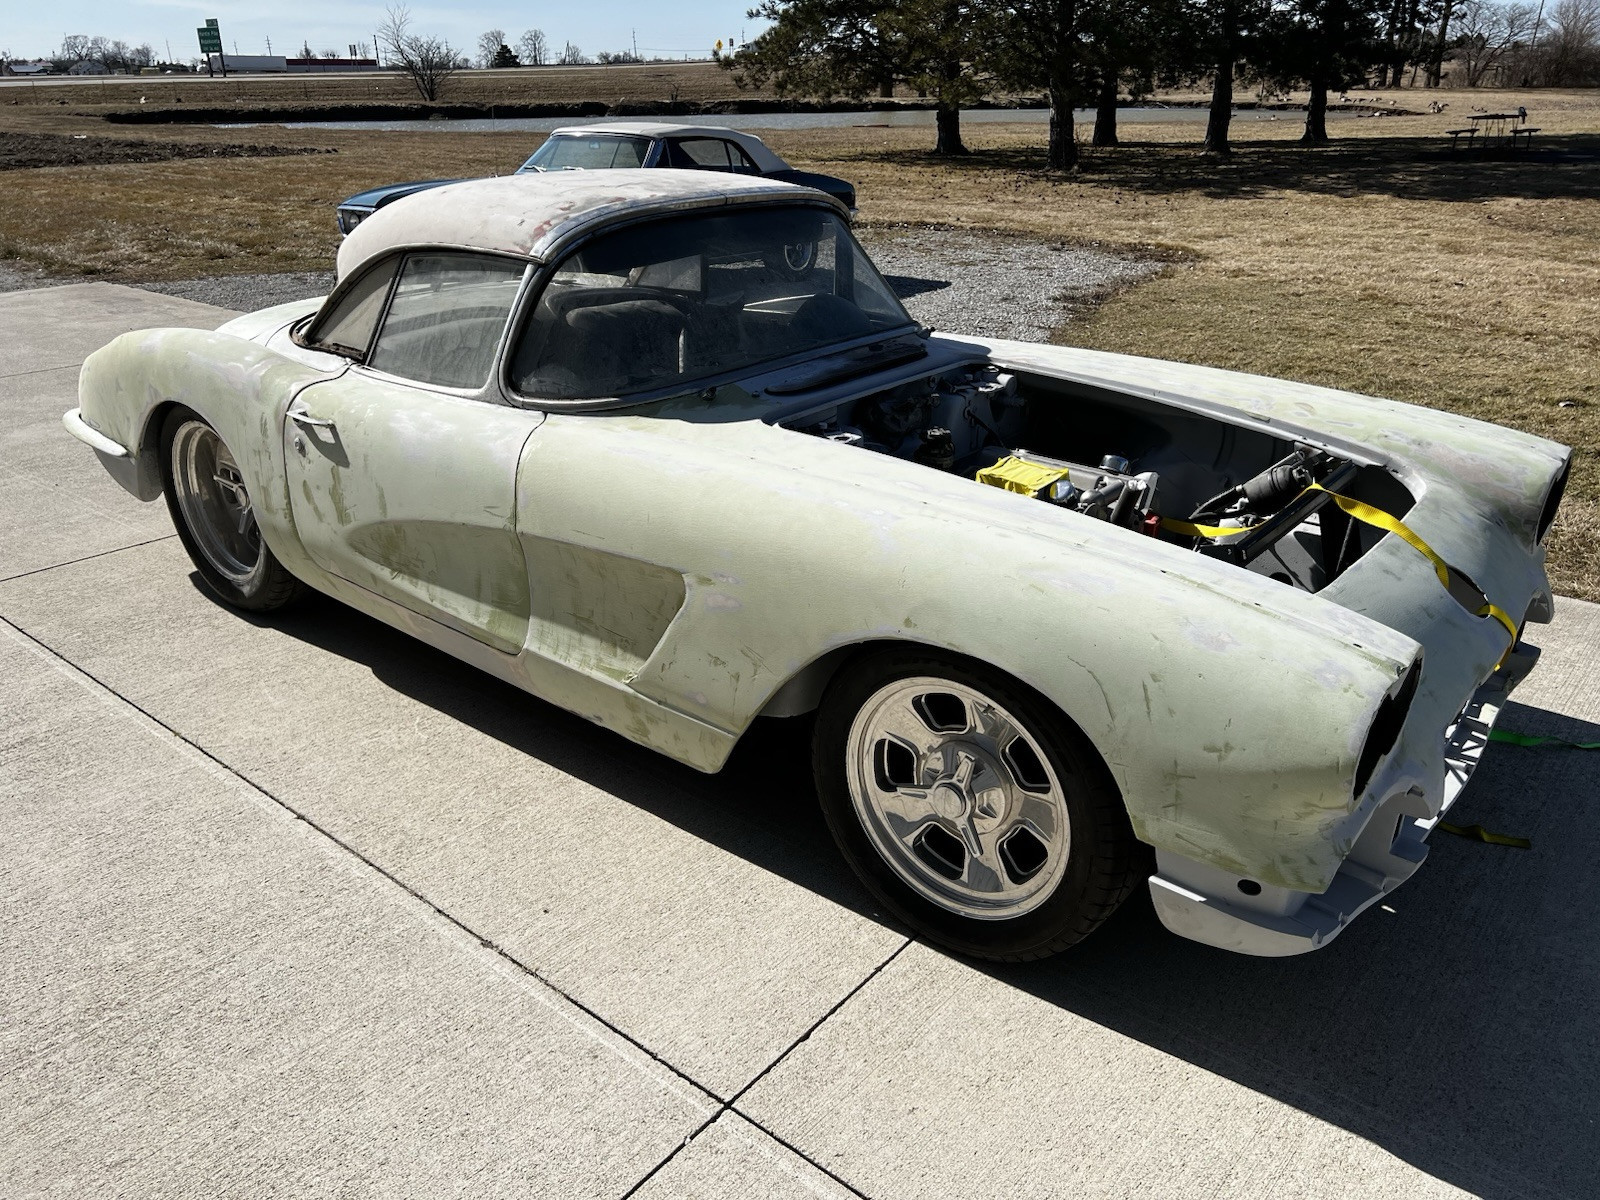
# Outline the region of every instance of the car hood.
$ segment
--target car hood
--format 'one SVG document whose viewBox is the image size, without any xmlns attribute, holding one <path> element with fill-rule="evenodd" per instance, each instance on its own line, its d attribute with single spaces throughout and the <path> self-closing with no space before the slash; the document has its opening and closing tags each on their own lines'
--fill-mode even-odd
<svg viewBox="0 0 1600 1200">
<path fill-rule="evenodd" d="M 437 179 L 384 185 L 365 190 L 349 197 L 340 204 L 340 208 L 378 208 L 392 201 L 417 192 L 463 181 L 459 179 Z"/>
</svg>

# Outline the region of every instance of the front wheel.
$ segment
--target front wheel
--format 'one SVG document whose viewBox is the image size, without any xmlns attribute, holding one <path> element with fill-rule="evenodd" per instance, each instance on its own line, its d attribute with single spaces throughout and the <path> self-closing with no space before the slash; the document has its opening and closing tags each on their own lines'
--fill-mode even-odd
<svg viewBox="0 0 1600 1200">
<path fill-rule="evenodd" d="M 251 496 L 233 454 L 214 429 L 192 411 L 176 408 L 164 422 L 161 435 L 161 465 L 165 497 L 176 530 L 207 588 L 229 605 L 254 612 L 281 608 L 299 594 L 302 585 L 282 566 L 262 539 Z"/>
<path fill-rule="evenodd" d="M 929 651 L 896 650 L 872 654 L 835 680 L 824 699 L 814 741 L 814 769 L 825 817 L 845 857 L 878 899 L 922 936 L 951 950 L 978 958 L 1015 961 L 1046 957 L 1083 939 L 1116 909 L 1138 880 L 1136 843 L 1113 781 L 1088 742 L 1043 698 L 999 672 Z"/>
</svg>

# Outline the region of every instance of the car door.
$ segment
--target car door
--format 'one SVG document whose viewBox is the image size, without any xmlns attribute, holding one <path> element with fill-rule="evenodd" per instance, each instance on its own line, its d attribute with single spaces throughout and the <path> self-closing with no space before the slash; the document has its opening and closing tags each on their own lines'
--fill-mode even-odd
<svg viewBox="0 0 1600 1200">
<path fill-rule="evenodd" d="M 339 377 L 304 389 L 287 411 L 284 432 L 288 482 L 295 525 L 308 555 L 328 572 L 510 654 L 520 650 L 526 637 L 530 601 L 527 565 L 514 527 L 516 474 L 520 453 L 542 415 L 482 398 L 526 267 L 517 260 L 447 251 L 414 251 L 380 265 L 350 287 L 331 315 L 310 331 L 308 341 L 353 353 L 358 363 Z"/>
</svg>

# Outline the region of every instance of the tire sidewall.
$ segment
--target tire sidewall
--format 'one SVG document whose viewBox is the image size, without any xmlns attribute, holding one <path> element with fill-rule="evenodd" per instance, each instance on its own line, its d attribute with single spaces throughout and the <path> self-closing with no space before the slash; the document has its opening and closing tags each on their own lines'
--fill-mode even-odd
<svg viewBox="0 0 1600 1200">
<path fill-rule="evenodd" d="M 874 653 L 840 674 L 825 693 L 816 726 L 813 764 L 823 814 L 842 853 L 871 892 L 898 918 L 942 947 L 976 958 L 1038 958 L 1082 938 L 1100 921 L 1089 898 L 1097 853 L 1111 831 L 1104 828 L 1108 800 L 1121 813 L 1120 796 L 1099 758 L 1067 718 L 1036 693 L 999 672 L 970 661 L 932 651 L 894 650 Z M 984 692 L 1019 720 L 1047 756 L 1064 792 L 1070 835 L 1069 861 L 1049 899 L 1021 916 L 1000 920 L 981 920 L 952 913 L 915 892 L 888 863 L 870 839 L 855 808 L 848 782 L 847 750 L 849 730 L 863 704 L 883 686 L 917 674 L 944 678 Z"/>
</svg>

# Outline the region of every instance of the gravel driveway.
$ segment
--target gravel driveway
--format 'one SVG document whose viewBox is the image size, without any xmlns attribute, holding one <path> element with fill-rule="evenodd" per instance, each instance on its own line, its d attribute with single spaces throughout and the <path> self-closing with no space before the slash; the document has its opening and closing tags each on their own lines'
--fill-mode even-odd
<svg viewBox="0 0 1600 1200">
<path fill-rule="evenodd" d="M 1160 272 L 1162 264 L 1103 251 L 1071 247 L 1050 239 L 973 230 L 911 227 L 861 230 L 861 240 L 915 318 L 941 331 L 1043 342 L 1070 319 L 1072 310 Z M 229 276 L 138 285 L 152 291 L 246 312 L 327 292 L 333 284 L 333 272 Z M 46 279 L 0 263 L 0 291 L 67 281 Z"/>
</svg>

